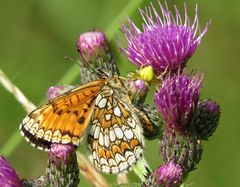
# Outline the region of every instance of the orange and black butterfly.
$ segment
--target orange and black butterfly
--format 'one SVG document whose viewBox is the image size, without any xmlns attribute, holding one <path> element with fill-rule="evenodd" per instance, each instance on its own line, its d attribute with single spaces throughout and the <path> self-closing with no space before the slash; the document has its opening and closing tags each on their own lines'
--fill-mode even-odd
<svg viewBox="0 0 240 187">
<path fill-rule="evenodd" d="M 147 117 L 142 113 L 132 104 L 129 92 L 125 87 L 122 79 L 117 75 L 108 75 L 102 72 L 98 79 L 74 88 L 71 90 L 51 100 L 33 111 L 25 118 L 20 126 L 21 133 L 32 146 L 42 150 L 49 150 L 51 143 L 57 143 L 66 144 L 71 143 L 78 146 L 82 137 L 86 134 L 88 135 L 88 148 L 90 152 L 90 157 L 94 165 L 100 170 L 106 173 L 117 173 L 126 170 L 136 163 L 139 158 L 142 154 L 144 144 L 143 140 L 142 125 L 151 124 Z"/>
</svg>

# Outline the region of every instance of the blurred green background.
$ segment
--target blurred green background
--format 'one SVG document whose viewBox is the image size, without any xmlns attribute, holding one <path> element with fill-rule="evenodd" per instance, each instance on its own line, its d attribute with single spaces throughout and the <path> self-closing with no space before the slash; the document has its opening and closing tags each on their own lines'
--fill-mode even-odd
<svg viewBox="0 0 240 187">
<path fill-rule="evenodd" d="M 74 59 L 79 58 L 74 46 L 79 34 L 96 28 L 104 31 L 108 28 L 107 32 L 111 37 L 111 43 L 115 45 L 115 54 L 122 74 L 125 75 L 129 69 L 129 64 L 117 49 L 113 34 L 122 35 L 117 28 L 128 14 L 140 27 L 141 21 L 136 5 L 144 8 L 151 1 L 123 0 L 114 1 L 104 0 L 44 0 L 38 1 L 34 0 L 14 1 L 0 1 L 0 67 L 7 75 L 23 92 L 33 103 L 39 104 L 46 95 L 46 90 L 53 85 L 66 83 L 72 78 L 68 76 L 59 82 L 64 75 L 73 65 L 67 62 L 63 57 L 70 56 Z M 240 186 L 239 178 L 240 158 L 239 134 L 240 128 L 238 116 L 240 112 L 240 96 L 239 75 L 240 65 L 239 61 L 240 43 L 240 2 L 236 0 L 229 1 L 225 0 L 210 1 L 199 1 L 199 15 L 202 28 L 208 20 L 212 19 L 212 23 L 208 32 L 195 54 L 189 61 L 189 66 L 206 74 L 202 91 L 202 98 L 214 98 L 219 102 L 222 108 L 222 114 L 219 127 L 210 141 L 203 142 L 204 150 L 201 162 L 196 170 L 190 173 L 187 183 L 192 183 L 194 187 L 211 187 Z M 17 134 L 16 140 L 21 142 L 11 151 L 6 144 L 18 127 L 21 121 L 26 114 L 18 102 L 0 84 L 0 152 L 7 154 L 9 160 L 16 169 L 21 177 L 31 178 L 41 176 L 44 172 L 46 164 L 47 153 L 34 149 Z M 156 140 L 152 142 L 146 142 L 146 151 L 145 155 L 152 168 L 156 168 L 161 162 L 159 155 L 159 144 Z M 187 6 L 192 19 L 196 1 L 187 1 Z M 175 3 L 182 11 L 184 2 L 168 0 L 169 8 Z M 80 186 L 91 186 L 81 175 Z M 138 178 L 131 171 L 130 176 L 131 182 L 138 182 Z M 75 76 L 73 84 L 79 83 L 79 76 Z M 80 151 L 86 152 L 86 145 L 81 145 Z M 115 181 L 114 177 L 107 176 L 110 181 Z M 149 96 L 148 103 L 153 102 Z M 123 17 L 118 17 L 120 13 Z"/>
</svg>

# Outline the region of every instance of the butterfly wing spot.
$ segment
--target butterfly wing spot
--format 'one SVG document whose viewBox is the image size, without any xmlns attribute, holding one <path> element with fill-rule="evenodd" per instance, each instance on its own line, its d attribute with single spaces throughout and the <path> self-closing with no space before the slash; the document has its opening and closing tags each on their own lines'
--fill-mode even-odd
<svg viewBox="0 0 240 187">
<path fill-rule="evenodd" d="M 20 126 L 20 133 L 23 137 L 25 135 L 22 129 L 22 126 Z"/>
<path fill-rule="evenodd" d="M 106 109 L 108 110 L 112 109 L 112 106 L 110 101 L 108 101 L 107 104 Z"/>
<path fill-rule="evenodd" d="M 112 114 L 107 114 L 106 113 L 105 118 L 107 121 L 111 120 Z"/>
<path fill-rule="evenodd" d="M 119 107 L 117 105 L 114 109 L 114 115 L 118 117 L 121 117 L 122 115 L 122 114 Z"/>
<path fill-rule="evenodd" d="M 26 130 L 30 130 L 34 122 L 34 119 L 30 118 L 32 119 L 28 118 L 30 119 L 25 123 L 23 123 L 24 127 Z"/>
<path fill-rule="evenodd" d="M 124 131 L 124 134 L 126 138 L 130 140 L 133 139 L 134 135 L 132 130 L 130 129 L 128 129 Z"/>
<path fill-rule="evenodd" d="M 59 130 L 55 130 L 52 137 L 52 142 L 55 143 L 59 143 L 61 141 L 62 135 L 61 131 Z"/>
<path fill-rule="evenodd" d="M 44 134 L 43 140 L 44 139 L 48 141 L 50 141 L 52 137 L 52 131 L 51 130 L 47 130 Z"/>
<path fill-rule="evenodd" d="M 61 115 L 63 112 L 63 110 L 61 109 L 55 113 L 57 113 L 57 115 Z"/>
<path fill-rule="evenodd" d="M 111 158 L 107 160 L 109 161 L 108 162 L 110 166 L 117 166 L 117 164 L 115 160 Z"/>
<path fill-rule="evenodd" d="M 136 126 L 136 122 L 132 117 L 128 117 L 127 120 L 128 125 L 133 128 L 137 127 Z"/>
<path fill-rule="evenodd" d="M 120 128 L 120 127 L 116 126 L 118 125 L 115 125 L 114 130 L 115 134 L 118 139 L 122 139 L 123 137 L 123 133 L 121 129 Z"/>
<path fill-rule="evenodd" d="M 105 108 L 105 107 L 107 103 L 107 99 L 106 98 L 102 98 L 99 102 L 98 104 L 97 102 L 97 105 L 100 109 Z"/>
<path fill-rule="evenodd" d="M 124 163 L 125 161 L 125 157 L 123 157 L 120 153 L 116 153 L 115 155 L 115 159 L 117 163 L 118 164 L 123 161 Z"/>
<path fill-rule="evenodd" d="M 22 122 L 24 124 L 25 124 L 30 120 L 30 116 L 29 118 L 28 116 L 24 118 Z"/>
<path fill-rule="evenodd" d="M 107 148 L 108 148 L 110 144 L 109 137 L 109 133 L 105 133 L 104 138 L 104 144 L 106 147 Z"/>
<path fill-rule="evenodd" d="M 122 141 L 120 147 L 121 147 L 121 151 L 123 154 L 126 150 L 130 150 L 130 145 L 129 147 L 128 142 L 124 141 Z"/>
<path fill-rule="evenodd" d="M 63 135 L 61 139 L 61 143 L 66 144 L 70 143 L 71 142 L 71 138 L 68 134 L 64 134 L 66 135 Z"/>
<path fill-rule="evenodd" d="M 102 165 L 101 168 L 102 171 L 106 173 L 110 173 L 111 169 L 110 167 L 106 165 Z M 107 162 L 107 164 L 108 164 L 108 163 Z"/>
<path fill-rule="evenodd" d="M 94 125 L 93 123 L 89 131 L 89 134 L 92 136 L 94 136 L 95 131 L 96 127 L 95 123 Z"/>
<path fill-rule="evenodd" d="M 142 134 L 142 130 L 140 126 L 138 125 L 136 125 L 135 128 L 133 128 L 134 133 L 137 139 L 141 139 L 143 136 Z"/>
<path fill-rule="evenodd" d="M 44 134 L 44 130 L 43 129 L 39 129 L 36 134 L 36 137 L 41 139 L 42 138 Z"/>
<path fill-rule="evenodd" d="M 95 102 L 97 106 L 99 102 L 102 98 L 103 97 L 102 94 L 98 94 L 97 98 L 96 96 L 96 101 Z"/>
<path fill-rule="evenodd" d="M 130 167 L 129 162 L 128 164 L 126 160 L 125 162 L 121 162 L 119 163 L 119 167 L 121 172 L 128 169 Z"/>
<path fill-rule="evenodd" d="M 118 166 L 112 166 L 111 169 L 112 173 L 115 174 L 120 173 L 119 168 Z"/>
<path fill-rule="evenodd" d="M 39 128 L 39 124 L 38 123 L 34 123 L 31 127 L 32 128 L 28 129 L 31 134 L 34 135 L 36 134 Z"/>
<path fill-rule="evenodd" d="M 100 161 L 100 165 L 104 165 L 108 166 L 108 162 L 107 161 L 105 158 L 101 157 Z M 109 169 L 110 171 L 110 168 L 108 167 Z"/>
<path fill-rule="evenodd" d="M 138 158 L 141 157 L 142 152 L 137 152 L 137 153 L 130 155 L 130 153 L 128 153 L 126 154 L 125 152 L 125 157 L 127 158 L 127 162 L 130 164 L 128 165 L 132 165 L 136 163 Z"/>
<path fill-rule="evenodd" d="M 104 139 L 103 134 L 100 130 L 99 137 L 99 144 L 102 146 L 106 145 L 104 143 Z"/>
<path fill-rule="evenodd" d="M 129 157 L 134 157 L 134 153 L 130 151 L 126 151 L 125 154 L 125 158 L 129 159 Z"/>
<path fill-rule="evenodd" d="M 111 142 L 114 142 L 116 140 L 116 136 L 114 131 L 112 127 L 110 127 L 109 132 L 109 137 Z"/>
<path fill-rule="evenodd" d="M 92 153 L 92 157 L 95 161 L 97 159 L 97 155 L 96 151 L 93 151 Z"/>
<path fill-rule="evenodd" d="M 94 135 L 94 139 L 97 139 L 100 135 L 100 126 L 98 124 L 95 129 Z M 91 128 L 92 128 L 92 127 L 91 126 Z"/>
<path fill-rule="evenodd" d="M 80 139 L 76 137 L 72 137 L 72 143 L 76 146 L 78 146 L 80 142 Z"/>
<path fill-rule="evenodd" d="M 136 139 L 132 139 L 130 143 L 131 148 L 133 149 L 139 145 L 139 141 Z"/>
<path fill-rule="evenodd" d="M 25 139 L 27 142 L 31 142 L 30 141 L 28 137 L 25 137 Z"/>
<path fill-rule="evenodd" d="M 78 119 L 78 123 L 81 125 L 85 122 L 85 118 L 86 117 L 82 116 Z"/>
</svg>

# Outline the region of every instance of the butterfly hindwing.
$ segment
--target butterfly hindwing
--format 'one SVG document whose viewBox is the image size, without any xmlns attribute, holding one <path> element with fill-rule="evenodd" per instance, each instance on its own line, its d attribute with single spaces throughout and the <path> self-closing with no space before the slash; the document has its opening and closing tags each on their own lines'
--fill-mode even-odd
<svg viewBox="0 0 240 187">
<path fill-rule="evenodd" d="M 141 124 L 138 118 L 133 109 L 129 96 L 121 92 L 117 95 L 114 89 L 106 88 L 108 89 L 102 91 L 97 97 L 96 100 L 95 107 L 92 118 L 92 122 L 89 133 L 88 138 L 88 146 L 90 153 L 90 157 L 95 166 L 100 170 L 106 173 L 118 173 L 128 169 L 134 164 L 135 164 L 142 153 L 143 145 L 143 137 L 142 133 Z"/>
<path fill-rule="evenodd" d="M 105 79 L 100 79 L 77 87 L 49 101 L 49 103 L 41 106 L 33 111 L 25 118 L 20 126 L 20 130 L 26 140 L 30 142 L 34 146 L 40 149 L 48 150 L 51 143 L 61 143 L 63 144 L 72 143 L 77 146 L 79 145 L 80 139 L 87 128 L 90 122 L 93 110 L 94 110 L 94 104 L 96 97 L 105 83 Z"/>
</svg>

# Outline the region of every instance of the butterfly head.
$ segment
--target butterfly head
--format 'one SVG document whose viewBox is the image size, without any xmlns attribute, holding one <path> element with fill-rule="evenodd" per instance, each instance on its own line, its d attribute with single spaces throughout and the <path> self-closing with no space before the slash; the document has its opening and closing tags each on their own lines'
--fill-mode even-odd
<svg viewBox="0 0 240 187">
<path fill-rule="evenodd" d="M 99 78 L 103 78 L 104 79 L 112 77 L 111 76 L 111 74 L 110 73 L 105 70 L 107 69 L 100 68 L 96 68 L 96 71 L 95 72 Z"/>
</svg>

